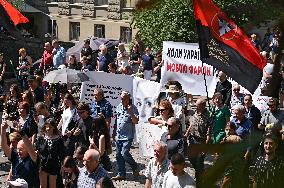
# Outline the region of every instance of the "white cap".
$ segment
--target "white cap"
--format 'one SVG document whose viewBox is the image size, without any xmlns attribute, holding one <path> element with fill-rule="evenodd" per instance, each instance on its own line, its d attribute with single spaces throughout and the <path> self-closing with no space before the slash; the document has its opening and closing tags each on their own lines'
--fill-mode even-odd
<svg viewBox="0 0 284 188">
<path fill-rule="evenodd" d="M 15 181 L 8 181 L 8 184 L 16 187 L 23 188 L 28 188 L 28 183 L 23 179 L 18 179 L 20 178 L 16 179 Z"/>
</svg>

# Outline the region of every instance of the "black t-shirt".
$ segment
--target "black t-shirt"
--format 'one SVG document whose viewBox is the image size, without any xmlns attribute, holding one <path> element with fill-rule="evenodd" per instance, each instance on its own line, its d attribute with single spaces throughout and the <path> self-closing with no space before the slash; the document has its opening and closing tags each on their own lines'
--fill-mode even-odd
<svg viewBox="0 0 284 188">
<path fill-rule="evenodd" d="M 89 46 L 89 48 L 85 48 L 83 47 L 81 51 L 81 57 L 84 56 L 89 57 L 87 56 L 92 56 L 92 50 Z"/>
<path fill-rule="evenodd" d="M 232 91 L 232 84 L 227 80 L 221 83 L 220 81 L 219 81 L 216 86 L 215 92 L 220 92 L 222 95 L 222 100 L 223 104 L 228 105 L 226 106 L 230 106 L 231 95 Z"/>
<path fill-rule="evenodd" d="M 83 145 L 87 147 L 89 147 L 90 144 L 89 137 L 92 136 L 93 129 L 92 125 L 93 127 L 93 118 L 90 116 L 89 116 L 85 119 L 84 119 L 82 124 L 79 124 L 79 127 L 81 131 L 80 136 L 79 134 L 78 139 L 77 141 L 79 145 Z"/>
<path fill-rule="evenodd" d="M 138 61 L 138 58 L 141 58 L 141 56 L 139 52 L 131 52 L 130 55 L 130 61 Z"/>
<path fill-rule="evenodd" d="M 39 102 L 44 102 L 44 89 L 40 87 L 38 87 L 33 91 L 35 104 Z"/>
<path fill-rule="evenodd" d="M 184 150 L 184 142 L 183 137 L 180 132 L 178 133 L 174 136 L 166 141 L 168 149 L 168 158 L 170 159 L 175 153 L 179 153 L 183 154 Z"/>
</svg>

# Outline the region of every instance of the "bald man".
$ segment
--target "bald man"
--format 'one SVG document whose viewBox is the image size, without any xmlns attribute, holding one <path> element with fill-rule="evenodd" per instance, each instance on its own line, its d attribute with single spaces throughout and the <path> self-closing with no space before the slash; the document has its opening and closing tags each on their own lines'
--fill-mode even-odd
<svg viewBox="0 0 284 188">
<path fill-rule="evenodd" d="M 83 188 L 96 187 L 96 183 L 103 177 L 107 176 L 107 173 L 104 168 L 100 166 L 99 162 L 100 158 L 100 152 L 94 149 L 90 149 L 86 151 L 84 155 L 83 160 L 84 167 L 80 169 L 77 185 L 78 188 Z"/>
<path fill-rule="evenodd" d="M 194 114 L 189 120 L 189 126 L 186 132 L 185 137 L 188 138 L 188 143 L 191 144 L 208 144 L 210 141 L 210 134 L 212 127 L 213 122 L 209 112 L 206 108 L 206 100 L 202 97 L 200 97 L 196 102 L 196 110 Z M 199 184 L 200 182 L 201 175 L 204 171 L 204 162 L 205 154 L 201 153 L 200 154 L 193 156 L 188 156 L 190 161 L 193 166 L 195 170 L 196 183 Z"/>
<path fill-rule="evenodd" d="M 31 188 L 35 187 L 39 187 L 39 175 L 38 158 L 36 153 L 31 143 L 24 131 L 20 131 L 21 137 L 22 135 L 22 140 L 19 141 L 17 145 L 17 150 L 10 148 L 8 144 L 7 143 L 6 130 L 8 126 L 7 122 L 4 121 L 1 126 L 1 147 L 3 150 L 5 154 L 11 162 L 12 164 L 12 171 L 11 180 L 13 181 L 19 178 L 25 180 Z"/>
</svg>

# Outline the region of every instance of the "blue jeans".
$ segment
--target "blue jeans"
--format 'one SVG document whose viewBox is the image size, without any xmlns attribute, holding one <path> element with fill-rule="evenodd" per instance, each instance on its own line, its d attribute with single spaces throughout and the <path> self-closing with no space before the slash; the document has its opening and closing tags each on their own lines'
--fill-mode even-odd
<svg viewBox="0 0 284 188">
<path fill-rule="evenodd" d="M 117 140 L 116 143 L 116 157 L 118 168 L 118 175 L 124 177 L 126 176 L 126 172 L 125 163 L 126 162 L 130 165 L 133 171 L 137 169 L 138 165 L 137 164 L 133 158 L 129 151 L 133 141 L 133 139 L 129 139 L 131 140 Z"/>
</svg>

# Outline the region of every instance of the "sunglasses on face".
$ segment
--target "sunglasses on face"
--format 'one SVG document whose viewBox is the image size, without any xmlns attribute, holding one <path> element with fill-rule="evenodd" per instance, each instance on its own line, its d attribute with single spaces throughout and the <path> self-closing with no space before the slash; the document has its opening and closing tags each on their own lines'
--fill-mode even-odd
<svg viewBox="0 0 284 188">
<path fill-rule="evenodd" d="M 240 91 L 240 89 L 233 89 L 233 91 Z"/>
<path fill-rule="evenodd" d="M 168 109 L 159 109 L 160 112 L 163 112 L 167 110 Z"/>
<path fill-rule="evenodd" d="M 165 127 L 172 128 L 175 126 L 167 123 L 165 125 L 167 126 Z"/>
</svg>

